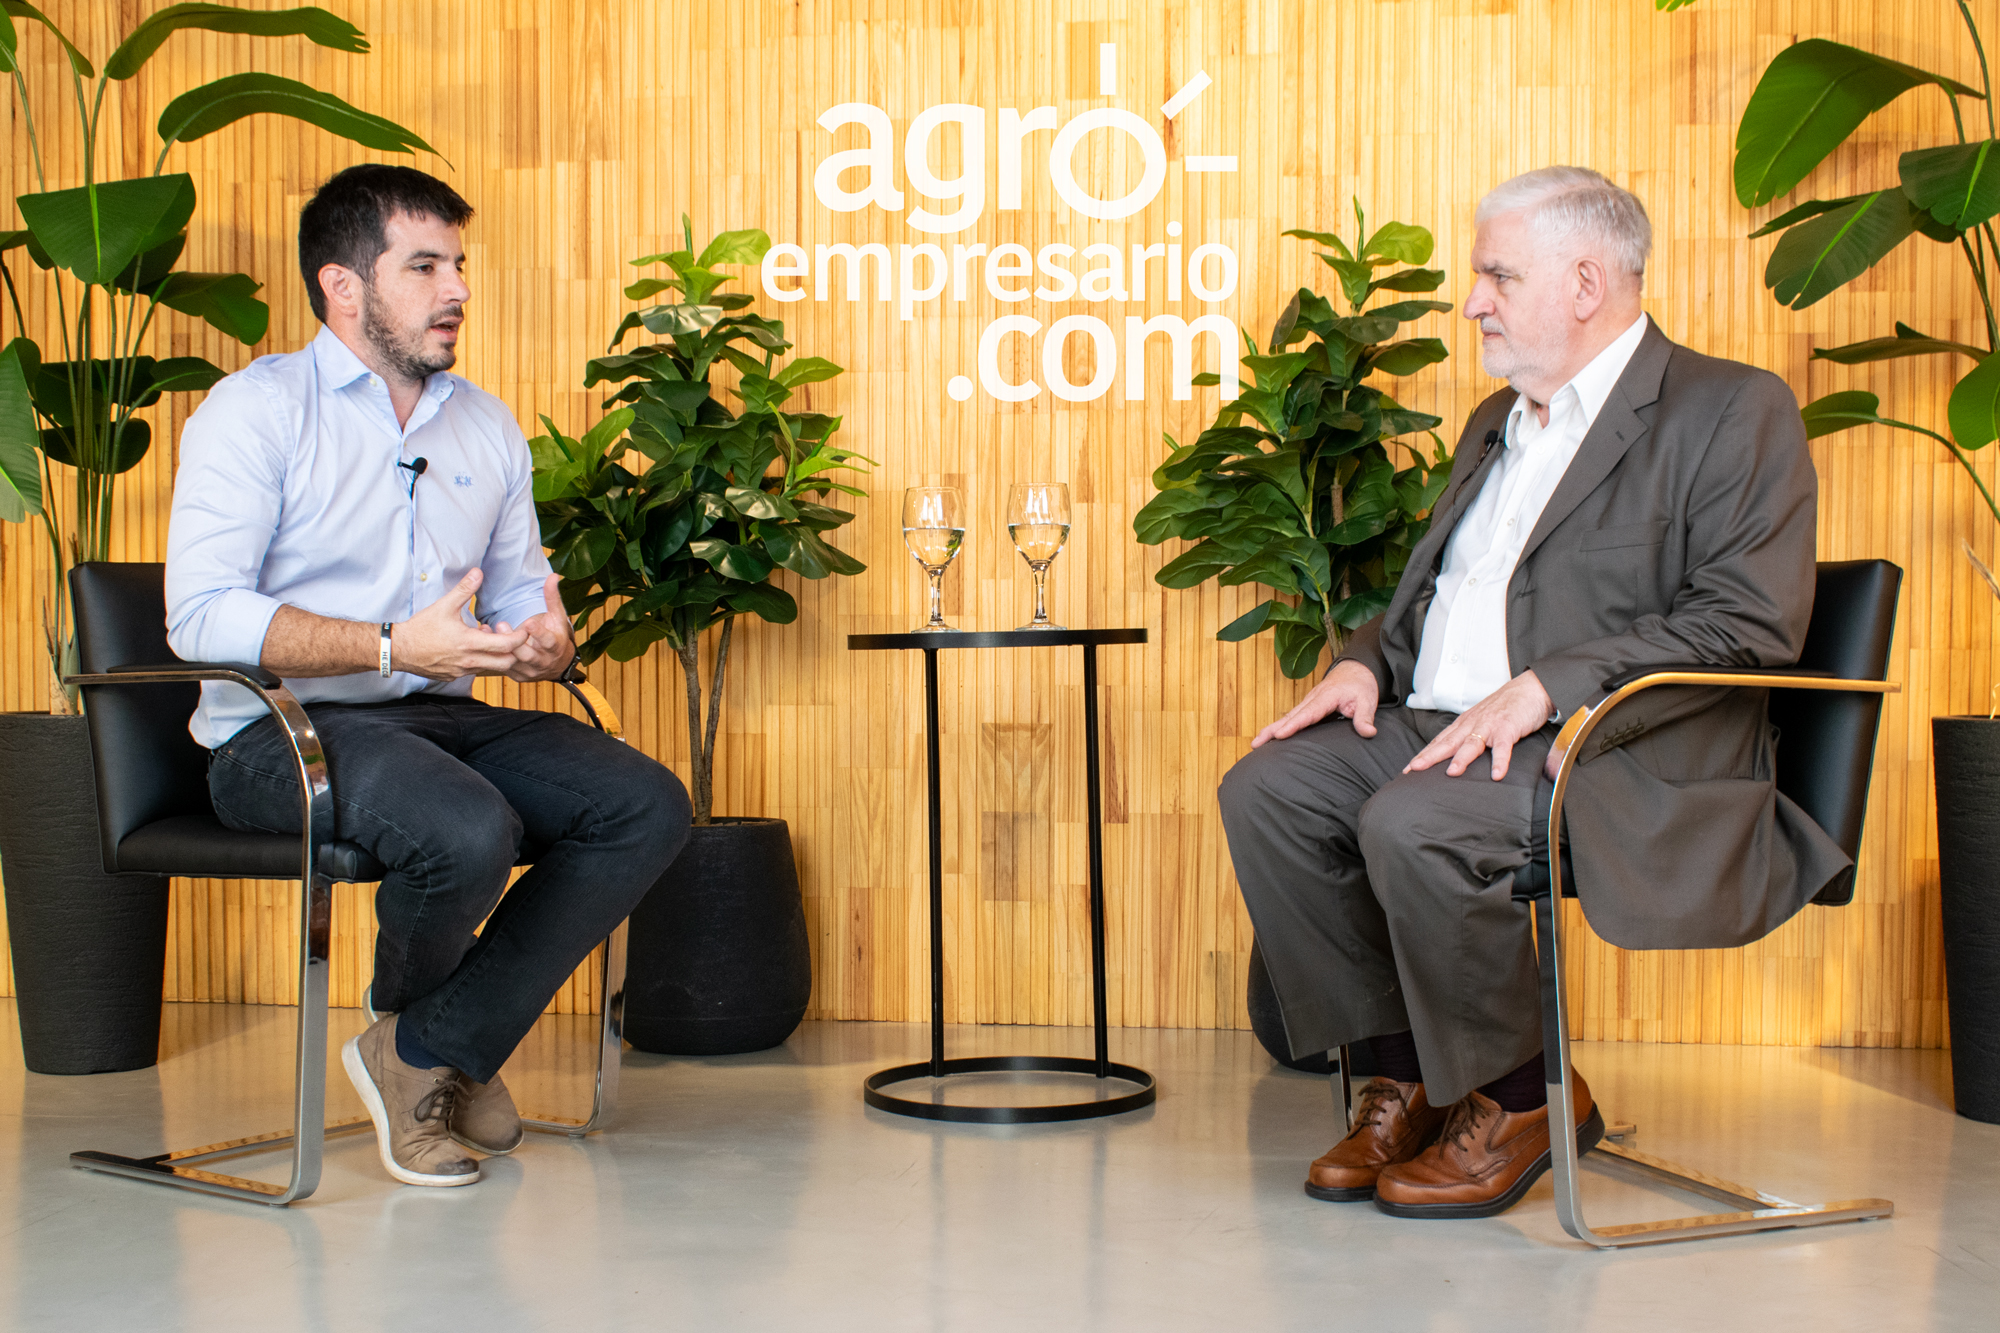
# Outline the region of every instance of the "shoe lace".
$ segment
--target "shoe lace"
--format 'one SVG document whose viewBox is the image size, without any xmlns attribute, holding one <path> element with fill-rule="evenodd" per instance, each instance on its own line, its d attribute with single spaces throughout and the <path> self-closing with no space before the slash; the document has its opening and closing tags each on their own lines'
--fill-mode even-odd
<svg viewBox="0 0 2000 1333">
<path fill-rule="evenodd" d="M 1401 1092 L 1392 1085 L 1378 1082 L 1372 1082 L 1362 1090 L 1356 1109 L 1353 1123 L 1347 1136 L 1351 1138 L 1378 1124 L 1387 1111 L 1387 1102 L 1403 1100 Z"/>
<path fill-rule="evenodd" d="M 1461 1148 L 1469 1146 L 1477 1131 L 1481 1117 L 1472 1099 L 1468 1097 L 1455 1103 L 1448 1109 L 1446 1119 L 1440 1134 L 1440 1140 Z"/>
<path fill-rule="evenodd" d="M 437 1079 L 433 1086 L 415 1105 L 412 1112 L 413 1118 L 420 1122 L 435 1120 L 448 1121 L 460 1090 L 457 1076 Z"/>
</svg>

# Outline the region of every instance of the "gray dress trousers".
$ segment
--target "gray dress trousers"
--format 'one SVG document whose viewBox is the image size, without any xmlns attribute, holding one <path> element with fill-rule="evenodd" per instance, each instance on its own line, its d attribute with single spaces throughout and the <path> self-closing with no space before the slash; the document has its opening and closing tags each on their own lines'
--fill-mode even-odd
<svg viewBox="0 0 2000 1333">
<path fill-rule="evenodd" d="M 1555 727 L 1545 728 L 1516 744 L 1505 779 L 1493 782 L 1489 751 L 1454 779 L 1440 766 L 1404 775 L 1403 766 L 1454 719 L 1454 714 L 1386 705 L 1376 713 L 1377 735 L 1363 739 L 1346 719 L 1334 718 L 1250 752 L 1225 775 L 1218 795 L 1233 864 L 1278 998 L 1292 1052 L 1299 1057 L 1388 1032 L 1413 1032 L 1431 1104 L 1446 1105 L 1523 1064 L 1541 1049 L 1539 987 L 1529 908 L 1512 900 L 1514 871 L 1545 851 L 1546 829 L 1535 797 Z"/>
</svg>

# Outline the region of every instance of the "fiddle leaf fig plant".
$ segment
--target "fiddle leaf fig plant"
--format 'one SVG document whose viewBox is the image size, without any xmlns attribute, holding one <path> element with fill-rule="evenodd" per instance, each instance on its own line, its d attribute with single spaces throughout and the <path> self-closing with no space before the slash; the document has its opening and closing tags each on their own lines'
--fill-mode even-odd
<svg viewBox="0 0 2000 1333">
<path fill-rule="evenodd" d="M 100 180 L 100 135 L 111 85 L 132 79 L 176 31 L 203 30 L 266 37 L 300 36 L 334 50 L 365 54 L 370 48 L 360 30 L 322 7 L 254 11 L 216 3 L 169 4 L 136 24 L 104 63 L 102 72 L 44 13 L 24 0 L 0 0 L 0 74 L 10 78 L 37 188 L 14 199 L 23 226 L 0 230 L 0 275 L 14 332 L 0 351 L 0 521 L 41 520 L 55 563 L 54 609 L 44 613 L 44 631 L 58 681 L 71 651 L 65 571 L 70 563 L 109 558 L 116 479 L 144 459 L 152 441 L 151 425 L 138 414 L 167 393 L 207 389 L 225 372 L 198 355 L 156 359 L 142 351 L 162 310 L 195 317 L 246 346 L 264 338 L 270 316 L 255 280 L 244 274 L 179 269 L 198 199 L 191 175 L 163 172 L 169 151 L 260 112 L 289 116 L 382 151 L 435 150 L 408 130 L 296 81 L 255 73 L 226 76 L 173 97 L 155 126 L 161 143 L 150 175 Z M 39 26 L 61 49 L 80 131 L 46 136 L 46 146 L 70 156 L 46 158 L 15 20 Z M 42 283 L 52 315 L 31 331 L 20 294 L 26 282 Z M 51 327 L 58 342 L 60 359 L 47 359 L 31 335 Z M 58 467 L 70 470 L 67 504 L 57 483 Z"/>
<path fill-rule="evenodd" d="M 1875 113 L 1915 88 L 1934 87 L 1945 97 L 1953 118 L 1955 143 L 1909 146 L 1898 158 L 1898 182 L 1858 194 L 1795 204 L 1750 233 L 1754 239 L 1782 232 L 1765 267 L 1764 282 L 1781 304 L 1802 310 L 1856 279 L 1916 235 L 1959 250 L 1982 310 L 1983 345 L 1931 335 L 1897 320 L 1893 334 L 1811 352 L 1813 358 L 1847 366 L 1914 357 L 1962 358 L 1973 364 L 1957 381 L 1948 401 L 1946 431 L 1882 415 L 1880 395 L 1868 390 L 1842 390 L 1819 397 L 1801 409 L 1810 438 L 1871 424 L 1909 431 L 1938 441 L 1966 471 L 1997 523 L 2000 505 L 1972 465 L 1970 454 L 2000 439 L 2000 328 L 1991 291 L 2000 248 L 1992 220 L 2000 213 L 2000 130 L 1996 130 L 1990 71 L 1980 32 L 1965 0 L 1955 0 L 1981 73 L 1978 86 L 1833 41 L 1813 38 L 1787 45 L 1767 66 L 1744 109 L 1739 125 L 1733 173 L 1737 198 L 1746 209 L 1765 206 L 1804 182 Z M 1970 138 L 1960 99 L 1984 102 L 1985 136 Z M 1661 11 L 1683 8 L 1694 0 L 1655 0 Z"/>
<path fill-rule="evenodd" d="M 696 823 L 711 822 L 713 759 L 733 625 L 743 613 L 785 625 L 799 616 L 794 597 L 769 581 L 778 568 L 812 580 L 861 572 L 866 566 L 823 539 L 855 516 L 826 502 L 831 495 L 866 496 L 840 474 L 866 472 L 872 460 L 834 444 L 841 417 L 787 408 L 796 390 L 843 374 L 842 367 L 817 356 L 778 361 L 792 349 L 782 323 L 750 312 L 753 296 L 717 290 L 733 278 L 717 265 L 759 263 L 771 242 L 762 230 L 723 232 L 697 253 L 690 223 L 683 217 L 685 248 L 632 261 L 637 266 L 664 264 L 671 275 L 639 279 L 624 290 L 635 301 L 669 292 L 675 298 L 627 314 L 606 354 L 587 363 L 584 386 L 622 385 L 603 402 L 607 413 L 581 437 L 568 437 L 545 415 L 546 434 L 530 441 L 543 539 L 579 636 L 581 661 L 634 659 L 664 641 L 679 658 L 685 685 Z M 738 372 L 734 410 L 716 395 L 711 373 L 724 364 Z M 719 628 L 704 719 L 701 636 Z M 620 352 L 626 336 L 642 329 L 662 340 Z"/>
<path fill-rule="evenodd" d="M 1253 343 L 1241 363 L 1253 381 L 1191 445 L 1166 437 L 1169 455 L 1153 475 L 1159 493 L 1134 516 L 1135 535 L 1147 545 L 1178 539 L 1194 543 L 1154 575 L 1167 588 L 1189 588 L 1213 578 L 1224 587 L 1256 582 L 1275 594 L 1217 632 L 1217 639 L 1234 642 L 1271 629 L 1281 670 L 1295 680 L 1312 672 L 1329 640 L 1338 651 L 1348 633 L 1385 609 L 1449 473 L 1449 454 L 1435 430 L 1442 418 L 1406 409 L 1369 379 L 1376 374 L 1404 377 L 1447 358 L 1447 348 L 1437 337 L 1400 338 L 1400 326 L 1451 306 L 1435 299 L 1396 299 L 1364 309 L 1379 293 L 1428 293 L 1442 285 L 1444 272 L 1427 267 L 1434 238 L 1422 227 L 1390 221 L 1371 233 L 1358 200 L 1353 244 L 1330 232 L 1285 231 L 1324 247 L 1317 255 L 1335 273 L 1351 314 L 1341 315 L 1329 300 L 1302 286 L 1282 312 L 1262 354 Z M 1427 431 L 1435 447 L 1431 455 L 1397 438 Z M 1399 466 L 1390 443 L 1409 457 Z M 1219 383 L 1212 372 L 1194 382 Z"/>
</svg>

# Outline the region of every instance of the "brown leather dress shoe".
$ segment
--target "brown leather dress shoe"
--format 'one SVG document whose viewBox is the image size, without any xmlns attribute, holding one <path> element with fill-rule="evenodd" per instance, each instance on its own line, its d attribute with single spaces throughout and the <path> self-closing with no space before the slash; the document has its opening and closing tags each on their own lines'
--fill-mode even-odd
<svg viewBox="0 0 2000 1333">
<path fill-rule="evenodd" d="M 1514 1205 L 1552 1164 L 1547 1107 L 1509 1114 L 1476 1090 L 1448 1109 L 1443 1130 L 1435 1143 L 1412 1160 L 1385 1168 L 1378 1178 L 1375 1196 L 1377 1208 L 1392 1215 L 1417 1218 L 1475 1218 L 1499 1214 Z M 1603 1135 L 1604 1123 L 1581 1076 L 1571 1072 L 1579 1154 L 1595 1146 Z"/>
<path fill-rule="evenodd" d="M 1413 1158 L 1434 1140 L 1444 1119 L 1444 1111 L 1429 1106 L 1421 1083 L 1399 1083 L 1384 1077 L 1375 1077 L 1361 1089 L 1352 1129 L 1338 1144 L 1312 1164 L 1304 1190 L 1313 1198 L 1330 1201 L 1362 1201 L 1374 1197 L 1377 1176 L 1386 1166 Z"/>
</svg>

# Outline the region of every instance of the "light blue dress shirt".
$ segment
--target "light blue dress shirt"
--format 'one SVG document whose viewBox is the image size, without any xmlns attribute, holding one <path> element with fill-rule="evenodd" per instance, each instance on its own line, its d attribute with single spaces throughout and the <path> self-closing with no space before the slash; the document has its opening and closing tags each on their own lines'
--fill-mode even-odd
<svg viewBox="0 0 2000 1333">
<path fill-rule="evenodd" d="M 483 622 L 517 624 L 546 609 L 542 584 L 550 570 L 533 504 L 531 459 L 519 425 L 502 402 L 450 372 L 431 375 L 407 424 L 399 427 L 386 386 L 338 337 L 323 328 L 308 348 L 261 358 L 215 385 L 184 427 L 168 537 L 166 597 L 168 643 L 186 660 L 259 662 L 268 625 L 283 603 L 326 617 L 371 623 L 403 621 L 437 601 L 474 566 L 485 571 L 475 610 Z M 437 683 L 413 674 L 368 672 L 286 682 L 301 702 L 380 702 L 418 692 L 469 695 L 472 677 Z M 233 683 L 208 682 L 189 728 L 196 741 L 212 749 L 267 712 L 253 693 Z M 421 477 L 397 465 L 427 459 Z"/>
</svg>

